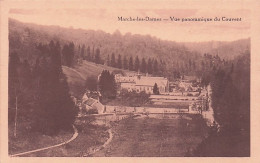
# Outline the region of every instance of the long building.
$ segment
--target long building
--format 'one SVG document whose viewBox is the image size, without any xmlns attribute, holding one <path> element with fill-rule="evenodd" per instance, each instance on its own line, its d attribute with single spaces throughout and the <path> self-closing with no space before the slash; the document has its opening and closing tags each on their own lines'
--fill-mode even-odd
<svg viewBox="0 0 260 163">
<path fill-rule="evenodd" d="M 138 92 L 145 91 L 146 93 L 153 94 L 153 88 L 156 82 L 160 93 L 161 94 L 169 92 L 169 82 L 167 78 L 161 77 L 142 76 L 140 74 L 133 76 L 123 76 L 119 74 L 118 73 L 115 77 L 116 81 L 118 84 L 120 88 L 120 90 L 124 89 L 130 92 L 130 91 L 134 91 Z"/>
</svg>

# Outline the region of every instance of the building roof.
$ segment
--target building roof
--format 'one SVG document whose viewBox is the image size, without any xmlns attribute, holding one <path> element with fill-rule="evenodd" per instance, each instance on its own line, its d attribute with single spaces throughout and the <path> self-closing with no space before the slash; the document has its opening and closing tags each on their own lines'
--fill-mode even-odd
<svg viewBox="0 0 260 163">
<path fill-rule="evenodd" d="M 89 98 L 83 103 L 89 106 L 91 106 L 98 100 L 96 100 L 92 98 Z"/>
<path fill-rule="evenodd" d="M 168 80 L 166 78 L 162 77 L 147 77 L 141 76 L 141 78 L 136 80 L 136 85 L 139 86 L 154 86 L 154 85 L 156 82 L 158 86 L 167 86 Z"/>
</svg>

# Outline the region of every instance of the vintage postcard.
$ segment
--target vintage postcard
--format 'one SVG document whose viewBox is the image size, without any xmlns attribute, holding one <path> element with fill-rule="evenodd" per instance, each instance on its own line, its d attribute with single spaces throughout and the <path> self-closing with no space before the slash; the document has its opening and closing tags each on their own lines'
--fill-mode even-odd
<svg viewBox="0 0 260 163">
<path fill-rule="evenodd" d="M 228 1 L 216 1 L 140 0 L 121 1 L 117 0 L 105 1 L 79 0 L 73 1 L 0 1 L 1 5 L 1 61 L 1 139 L 0 162 L 84 162 L 131 161 L 180 162 L 259 162 L 259 99 L 259 61 L 260 25 L 260 3 L 252 0 Z"/>
</svg>

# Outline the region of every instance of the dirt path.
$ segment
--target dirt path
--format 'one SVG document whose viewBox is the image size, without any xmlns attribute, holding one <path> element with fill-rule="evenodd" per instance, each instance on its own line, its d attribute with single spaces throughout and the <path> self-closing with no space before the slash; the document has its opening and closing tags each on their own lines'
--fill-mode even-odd
<svg viewBox="0 0 260 163">
<path fill-rule="evenodd" d="M 91 156 L 95 154 L 97 152 L 103 149 L 104 148 L 112 141 L 113 137 L 112 129 L 110 127 L 109 131 L 108 129 L 109 137 L 106 142 L 102 145 L 98 147 L 90 148 L 89 151 L 91 152 L 88 152 L 85 156 L 84 154 L 85 158 L 87 156 Z"/>
<path fill-rule="evenodd" d="M 113 137 L 112 129 L 109 129 L 108 131 L 109 135 L 109 139 L 106 141 L 102 147 L 105 147 L 112 141 Z"/>
<path fill-rule="evenodd" d="M 74 132 L 73 136 L 68 140 L 62 143 L 55 145 L 51 146 L 38 149 L 29 151 L 16 154 L 12 155 L 9 156 L 13 157 L 20 156 L 27 154 L 29 154 L 45 150 L 50 149 L 64 145 L 72 141 L 77 138 L 78 134 L 78 130 L 74 127 L 76 126 L 73 126 Z"/>
</svg>

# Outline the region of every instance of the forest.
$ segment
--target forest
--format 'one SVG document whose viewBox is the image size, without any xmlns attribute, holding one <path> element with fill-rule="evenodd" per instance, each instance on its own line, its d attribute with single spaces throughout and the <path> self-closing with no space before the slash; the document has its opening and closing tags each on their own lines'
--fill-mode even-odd
<svg viewBox="0 0 260 163">
<path fill-rule="evenodd" d="M 71 98 L 69 92 L 69 88 L 66 80 L 66 76 L 63 74 L 61 66 L 62 62 L 61 57 L 61 47 L 59 43 L 51 41 L 49 44 L 43 45 L 36 47 L 35 51 L 38 51 L 39 56 L 32 67 L 27 60 L 22 60 L 16 52 L 11 53 L 9 57 L 9 98 L 9 119 L 9 123 L 13 124 L 14 121 L 16 128 L 17 121 L 24 121 L 28 123 L 27 127 L 31 129 L 31 131 L 37 131 L 51 135 L 56 134 L 61 130 L 70 130 L 77 114 L 77 108 Z"/>
<path fill-rule="evenodd" d="M 250 51 L 245 51 L 242 55 L 237 57 L 226 64 L 221 64 L 217 66 L 214 66 L 206 72 L 204 74 L 203 80 L 205 85 L 211 85 L 212 89 L 212 107 L 214 111 L 214 117 L 220 128 L 218 133 L 215 127 L 217 126 L 212 126 L 210 134 L 208 138 L 204 140 L 194 153 L 193 156 L 241 156 L 246 157 L 250 156 Z"/>
<path fill-rule="evenodd" d="M 190 43 L 182 43 L 171 41 L 162 40 L 153 36 L 147 35 L 142 35 L 127 33 L 123 35 L 117 29 L 112 35 L 99 30 L 88 30 L 68 28 L 64 28 L 56 26 L 45 26 L 26 23 L 22 23 L 13 19 L 9 19 L 9 29 L 10 33 L 9 35 L 11 50 L 19 49 L 20 52 L 23 53 L 23 58 L 25 58 L 32 64 L 34 63 L 29 61 L 35 57 L 34 52 L 31 47 L 41 43 L 47 44 L 52 40 L 59 41 L 61 45 L 68 44 L 68 42 L 73 42 L 75 50 L 75 56 L 80 56 L 86 59 L 95 61 L 100 64 L 110 64 L 111 61 L 113 67 L 113 55 L 117 61 L 120 55 L 122 61 L 120 65 L 124 66 L 125 58 L 129 65 L 128 69 L 132 69 L 131 58 L 133 59 L 133 65 L 138 55 L 139 63 L 140 65 L 143 58 L 148 66 L 149 60 L 153 61 L 157 60 L 158 66 L 164 66 L 162 67 L 158 67 L 158 73 L 173 79 L 173 74 L 200 74 L 203 65 L 201 64 L 203 54 L 210 54 L 221 58 L 227 60 L 239 55 L 246 48 L 250 48 L 250 40 L 246 39 L 232 42 L 212 42 Z"/>
</svg>

